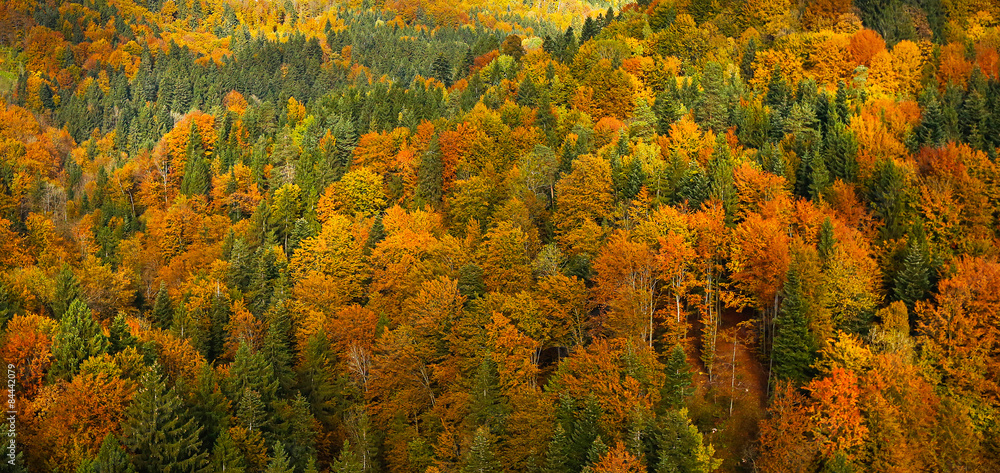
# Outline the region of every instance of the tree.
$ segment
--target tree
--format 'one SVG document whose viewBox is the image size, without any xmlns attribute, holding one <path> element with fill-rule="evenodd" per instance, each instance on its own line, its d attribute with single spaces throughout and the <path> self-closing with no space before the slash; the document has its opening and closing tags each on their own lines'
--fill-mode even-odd
<svg viewBox="0 0 1000 473">
<path fill-rule="evenodd" d="M 671 352 L 670 357 L 665 364 L 664 371 L 666 375 L 660 396 L 661 404 L 665 409 L 677 409 L 683 407 L 686 398 L 688 394 L 688 389 L 692 382 L 692 374 L 690 370 L 690 366 L 687 362 L 687 356 L 682 346 L 677 343 Z"/>
<path fill-rule="evenodd" d="M 217 440 L 213 449 L 210 467 L 211 471 L 217 472 L 236 473 L 242 473 L 247 470 L 246 461 L 231 437 L 228 431 L 224 431 Z"/>
<path fill-rule="evenodd" d="M 494 450 L 494 443 L 493 436 L 485 426 L 478 427 L 462 468 L 462 473 L 492 473 L 504 471 L 504 469 L 496 457 Z"/>
<path fill-rule="evenodd" d="M 153 324 L 157 327 L 165 329 L 169 327 L 174 317 L 174 311 L 172 302 L 167 290 L 165 282 L 161 282 L 160 286 L 155 299 L 151 316 Z"/>
<path fill-rule="evenodd" d="M 89 358 L 106 353 L 110 347 L 110 343 L 90 311 L 82 301 L 75 299 L 60 319 L 59 329 L 53 338 L 52 352 L 54 359 L 50 374 L 53 378 L 69 380 L 78 371 L 80 364 Z"/>
<path fill-rule="evenodd" d="M 122 426 L 124 432 L 125 444 L 132 455 L 132 460 L 139 471 L 184 472 L 194 472 L 207 471 L 208 463 L 208 452 L 202 448 L 199 436 L 202 428 L 188 414 L 184 408 L 181 400 L 174 388 L 168 388 L 157 364 L 145 372 L 140 381 L 141 387 L 130 407 Z"/>
<path fill-rule="evenodd" d="M 922 300 L 930 289 L 930 273 L 924 247 L 913 238 L 907 245 L 902 266 L 895 276 L 893 292 L 897 300 L 904 302 L 911 312 L 917 300 Z"/>
<path fill-rule="evenodd" d="M 594 473 L 639 473 L 645 470 L 638 458 L 626 449 L 624 442 L 618 441 L 615 446 L 600 457 L 599 461 L 589 469 Z"/>
<path fill-rule="evenodd" d="M 274 452 L 273 456 L 264 473 L 294 473 L 294 469 L 291 465 L 288 456 L 282 443 L 280 441 L 275 443 Z"/>
<path fill-rule="evenodd" d="M 87 473 L 135 473 L 136 471 L 130 461 L 127 453 L 122 447 L 120 439 L 113 434 L 109 434 L 105 437 L 97 456 L 86 466 L 81 465 L 78 471 L 82 470 Z"/>
<path fill-rule="evenodd" d="M 778 316 L 775 321 L 776 328 L 773 349 L 773 369 L 776 379 L 791 380 L 801 383 L 807 381 L 810 377 L 812 361 L 815 355 L 814 339 L 809 331 L 805 316 L 810 312 L 803 297 L 801 280 L 797 269 L 793 267 L 789 270 L 783 291 L 784 296 Z"/>
<path fill-rule="evenodd" d="M 69 265 L 64 265 L 56 277 L 55 297 L 52 303 L 52 310 L 55 317 L 61 318 L 73 302 L 80 297 L 79 281 L 74 274 Z"/>
</svg>

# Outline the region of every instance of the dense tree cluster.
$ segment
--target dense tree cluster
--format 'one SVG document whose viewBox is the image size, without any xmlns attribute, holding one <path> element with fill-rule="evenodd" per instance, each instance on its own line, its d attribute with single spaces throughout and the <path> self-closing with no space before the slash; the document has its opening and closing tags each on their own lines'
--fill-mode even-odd
<svg viewBox="0 0 1000 473">
<path fill-rule="evenodd" d="M 994 471 L 1000 468 L 1000 259 L 1000 49 L 1000 8 L 988 2 L 690 0 L 485 2 L 398 0 L 345 2 L 192 0 L 48 0 L 0 2 L 0 354 L 17 369 L 18 466 L 27 471 L 447 472 Z"/>
</svg>

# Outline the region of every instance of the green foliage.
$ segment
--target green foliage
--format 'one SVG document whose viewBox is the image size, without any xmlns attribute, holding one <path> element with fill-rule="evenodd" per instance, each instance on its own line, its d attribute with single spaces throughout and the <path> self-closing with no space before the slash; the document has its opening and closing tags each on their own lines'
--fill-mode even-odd
<svg viewBox="0 0 1000 473">
<path fill-rule="evenodd" d="M 493 436 L 485 426 L 480 426 L 476 431 L 471 445 L 466 456 L 462 469 L 462 473 L 498 473 L 505 470 L 496 457 Z"/>
<path fill-rule="evenodd" d="M 100 324 L 94 319 L 91 311 L 81 300 L 75 299 L 60 319 L 58 331 L 53 338 L 52 352 L 54 360 L 49 373 L 53 378 L 69 380 L 78 370 L 82 362 L 91 357 L 107 353 L 110 347 L 110 343 L 107 337 L 103 334 Z"/>
<path fill-rule="evenodd" d="M 816 352 L 814 337 L 810 334 L 806 318 L 809 313 L 809 308 L 803 294 L 802 282 L 797 268 L 791 268 L 788 273 L 783 292 L 784 298 L 781 303 L 779 314 L 775 321 L 776 331 L 772 348 L 773 372 L 776 378 L 783 380 L 787 379 L 802 383 L 810 378 L 812 370 L 811 366 Z"/>
<path fill-rule="evenodd" d="M 199 436 L 202 429 L 184 408 L 181 399 L 173 388 L 167 388 L 165 377 L 160 373 L 159 365 L 155 365 L 144 373 L 140 381 L 140 388 L 130 406 L 123 424 L 124 442 L 132 457 L 132 461 L 138 471 L 183 472 L 208 471 L 208 452 L 202 448 Z"/>
</svg>

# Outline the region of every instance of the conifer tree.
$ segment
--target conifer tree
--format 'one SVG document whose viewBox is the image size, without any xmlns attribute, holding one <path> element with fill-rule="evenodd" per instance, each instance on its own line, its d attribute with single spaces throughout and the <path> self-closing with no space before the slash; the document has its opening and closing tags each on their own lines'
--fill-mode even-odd
<svg viewBox="0 0 1000 473">
<path fill-rule="evenodd" d="M 158 365 L 154 365 L 144 373 L 140 381 L 140 388 L 130 406 L 123 424 L 125 444 L 132 456 L 133 463 L 139 472 L 197 472 L 208 471 L 208 452 L 202 449 L 200 437 L 201 428 L 183 407 L 182 401 L 174 389 L 168 387 Z"/>
<path fill-rule="evenodd" d="M 236 473 L 244 473 L 247 468 L 245 459 L 242 453 L 234 442 L 228 431 L 224 431 L 217 439 L 213 448 L 210 466 L 211 471 L 215 472 Z"/>
<path fill-rule="evenodd" d="M 547 451 L 544 473 L 570 473 L 569 465 L 572 452 L 572 446 L 566 432 L 561 423 L 556 423 Z"/>
<path fill-rule="evenodd" d="M 96 457 L 90 461 L 80 466 L 77 470 L 78 473 L 137 473 L 133 465 L 132 465 L 126 452 L 123 448 L 120 439 L 113 434 L 108 434 L 103 441 Z"/>
<path fill-rule="evenodd" d="M 109 329 L 109 353 L 114 354 L 118 353 L 129 347 L 134 347 L 138 345 L 138 340 L 131 332 L 126 322 L 124 314 L 119 313 L 114 319 Z"/>
<path fill-rule="evenodd" d="M 472 444 L 469 448 L 461 473 L 497 473 L 505 471 L 499 461 L 496 457 L 493 437 L 486 426 L 480 426 L 476 431 Z"/>
<path fill-rule="evenodd" d="M 538 91 L 534 82 L 528 74 L 525 74 L 525 76 L 518 88 L 518 93 L 516 99 L 516 104 L 523 106 L 534 107 L 537 102 Z"/>
<path fill-rule="evenodd" d="M 814 339 L 810 333 L 807 324 L 806 316 L 808 309 L 806 301 L 803 295 L 801 280 L 797 269 L 793 267 L 789 270 L 783 290 L 784 298 L 781 303 L 779 314 L 775 321 L 776 327 L 772 351 L 774 375 L 778 379 L 805 382 L 810 378 L 811 368 L 815 352 Z"/>
<path fill-rule="evenodd" d="M 103 333 L 100 325 L 93 317 L 91 310 L 81 300 L 75 299 L 60 320 L 58 331 L 53 338 L 52 353 L 54 359 L 50 371 L 50 375 L 55 378 L 68 380 L 78 371 L 80 364 L 88 358 L 106 353 L 110 347 L 109 341 Z"/>
<path fill-rule="evenodd" d="M 444 166 L 437 137 L 435 136 L 431 141 L 426 152 L 422 154 L 417 171 L 416 207 L 420 208 L 427 206 L 435 207 L 441 202 L 443 190 L 443 180 Z"/>
<path fill-rule="evenodd" d="M 294 473 L 294 469 L 291 465 L 289 458 L 282 443 L 280 441 L 275 443 L 274 453 L 264 473 Z"/>
<path fill-rule="evenodd" d="M 510 409 L 505 400 L 500 394 L 499 377 L 497 365 L 488 352 L 483 356 L 475 375 L 471 394 L 470 417 L 476 425 L 485 425 L 492 432 L 501 436 L 505 430 L 505 422 Z"/>
<path fill-rule="evenodd" d="M 80 297 L 79 287 L 79 283 L 70 266 L 64 264 L 61 270 L 56 277 L 55 297 L 53 300 L 51 308 L 56 318 L 61 318 L 73 302 Z"/>
<path fill-rule="evenodd" d="M 156 327 L 165 329 L 169 327 L 173 319 L 174 313 L 173 305 L 166 287 L 165 283 L 162 281 L 156 296 L 152 312 L 152 322 Z"/>
<path fill-rule="evenodd" d="M 330 345 L 324 332 L 321 330 L 309 337 L 302 355 L 302 361 L 297 370 L 298 388 L 308 401 L 312 415 L 324 425 L 330 425 L 334 422 L 336 411 L 336 399 L 341 388 L 333 373 L 333 354 L 330 349 Z"/>
<path fill-rule="evenodd" d="M 363 465 L 351 445 L 349 440 L 345 440 L 340 453 L 331 466 L 330 471 L 332 473 L 362 473 L 364 470 Z"/>
<path fill-rule="evenodd" d="M 906 304 L 908 310 L 912 313 L 916 301 L 924 298 L 930 288 L 930 272 L 924 245 L 917 242 L 915 238 L 911 238 L 906 250 L 902 266 L 895 276 L 893 292 L 896 299 Z"/>
<path fill-rule="evenodd" d="M 824 261 L 828 260 L 832 254 L 837 241 L 834 236 L 832 222 L 828 216 L 824 221 L 819 230 L 817 248 L 819 255 Z"/>
<path fill-rule="evenodd" d="M 433 62 L 431 67 L 432 77 L 433 77 L 443 83 L 447 87 L 451 87 L 453 80 L 452 66 L 450 62 L 444 54 L 439 53 Z"/>
<path fill-rule="evenodd" d="M 663 408 L 677 408 L 682 407 L 687 396 L 687 391 L 692 382 L 692 376 L 685 352 L 682 346 L 679 344 L 674 347 L 671 353 L 670 357 L 665 364 L 664 371 L 666 375 L 664 384 L 661 390 L 661 402 Z"/>
</svg>

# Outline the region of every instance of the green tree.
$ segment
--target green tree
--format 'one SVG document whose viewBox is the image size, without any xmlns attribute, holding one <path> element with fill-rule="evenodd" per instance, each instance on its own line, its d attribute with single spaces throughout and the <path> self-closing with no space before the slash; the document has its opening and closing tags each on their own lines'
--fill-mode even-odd
<svg viewBox="0 0 1000 473">
<path fill-rule="evenodd" d="M 444 54 L 439 53 L 433 62 L 431 67 L 432 77 L 443 83 L 447 87 L 451 87 L 453 80 L 453 75 L 452 66 L 450 62 Z"/>
<path fill-rule="evenodd" d="M 808 381 L 812 370 L 811 366 L 815 355 L 814 337 L 810 334 L 807 324 L 806 315 L 809 310 L 803 292 L 800 275 L 795 267 L 789 270 L 783 290 L 784 298 L 781 303 L 779 314 L 774 323 L 776 327 L 772 350 L 773 366 L 773 371 L 777 379 L 787 379 L 802 383 Z"/>
<path fill-rule="evenodd" d="M 68 264 L 64 264 L 61 270 L 56 277 L 55 297 L 51 305 L 52 312 L 56 318 L 61 318 L 73 302 L 80 297 L 79 282 Z"/>
<path fill-rule="evenodd" d="M 480 426 L 476 431 L 473 441 L 466 456 L 465 462 L 462 468 L 462 473 L 497 473 L 505 471 L 495 454 L 495 447 L 493 437 L 485 426 Z"/>
<path fill-rule="evenodd" d="M 49 373 L 53 378 L 69 380 L 78 371 L 80 364 L 88 358 L 106 353 L 110 347 L 109 341 L 103 333 L 100 325 L 93 317 L 91 310 L 81 300 L 75 299 L 60 320 L 59 328 L 53 339 L 52 352 L 54 360 Z"/>
<path fill-rule="evenodd" d="M 108 434 L 102 443 L 97 455 L 94 459 L 85 462 L 78 467 L 77 473 L 135 473 L 136 471 L 122 445 L 121 441 L 113 434 Z"/>
<path fill-rule="evenodd" d="M 291 465 L 288 456 L 282 443 L 280 441 L 275 444 L 273 455 L 264 473 L 294 473 L 294 469 Z"/>
<path fill-rule="evenodd" d="M 165 329 L 169 327 L 174 317 L 174 310 L 172 302 L 164 282 L 161 283 L 155 299 L 152 312 L 152 321 L 155 326 L 159 328 Z"/>
<path fill-rule="evenodd" d="M 227 431 L 224 431 L 218 438 L 213 449 L 210 467 L 211 471 L 215 472 L 236 473 L 243 473 L 247 468 L 246 461 L 243 455 Z"/>
<path fill-rule="evenodd" d="M 184 409 L 181 399 L 173 388 L 168 388 L 157 364 L 145 371 L 140 381 L 140 388 L 132 402 L 122 426 L 126 446 L 132 455 L 132 459 L 138 471 L 171 473 L 176 472 L 195 472 L 208 471 L 208 452 L 202 449 L 200 438 L 201 427 Z"/>
<path fill-rule="evenodd" d="M 505 422 L 510 410 L 505 398 L 500 394 L 499 376 L 497 364 L 488 353 L 483 356 L 475 375 L 471 394 L 470 417 L 477 426 L 486 426 L 489 431 L 502 436 L 505 431 Z"/>
<path fill-rule="evenodd" d="M 692 382 L 692 376 L 685 351 L 679 343 L 673 349 L 670 356 L 665 365 L 664 370 L 666 377 L 661 392 L 661 399 L 662 407 L 670 409 L 682 407 L 688 394 L 688 389 Z"/>
<path fill-rule="evenodd" d="M 364 472 L 363 465 L 351 445 L 349 440 L 345 440 L 340 453 L 331 466 L 330 471 L 332 473 L 360 473 Z"/>
<path fill-rule="evenodd" d="M 930 275 L 929 264 L 924 245 L 918 243 L 916 238 L 912 238 L 907 246 L 902 266 L 895 276 L 893 292 L 897 300 L 904 302 L 911 313 L 914 309 L 915 302 L 924 298 L 930 289 Z"/>
</svg>

